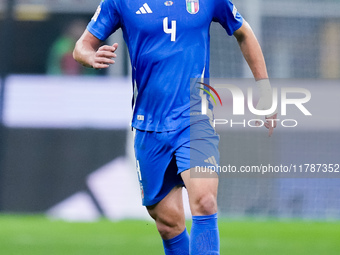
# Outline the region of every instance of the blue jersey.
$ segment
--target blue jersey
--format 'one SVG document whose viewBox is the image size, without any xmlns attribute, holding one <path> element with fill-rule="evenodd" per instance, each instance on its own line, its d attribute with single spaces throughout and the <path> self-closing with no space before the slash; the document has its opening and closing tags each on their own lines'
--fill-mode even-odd
<svg viewBox="0 0 340 255">
<path fill-rule="evenodd" d="M 190 78 L 209 78 L 209 29 L 212 21 L 219 22 L 231 36 L 241 26 L 244 20 L 230 0 L 115 0 L 103 0 L 87 28 L 90 33 L 101 40 L 105 40 L 119 28 L 122 28 L 124 39 L 128 47 L 132 66 L 132 76 L 134 89 L 132 126 L 136 129 L 161 132 L 174 130 L 190 125 Z"/>
</svg>

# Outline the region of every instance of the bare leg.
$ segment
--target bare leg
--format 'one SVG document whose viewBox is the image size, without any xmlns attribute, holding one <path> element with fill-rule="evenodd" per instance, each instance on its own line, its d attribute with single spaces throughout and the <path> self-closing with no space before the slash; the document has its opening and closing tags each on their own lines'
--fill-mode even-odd
<svg viewBox="0 0 340 255">
<path fill-rule="evenodd" d="M 192 226 L 190 236 L 190 255 L 199 255 L 203 254 L 208 255 L 219 255 L 219 235 L 217 217 L 217 199 L 218 179 L 216 174 L 216 178 L 212 178 L 212 175 L 208 174 L 208 176 L 200 176 L 203 178 L 190 178 L 190 171 L 195 171 L 192 169 L 182 173 L 182 179 L 183 179 L 188 191 L 190 207 L 192 214 Z"/>
<path fill-rule="evenodd" d="M 196 216 L 209 215 L 217 213 L 217 198 L 218 182 L 218 178 L 216 173 L 214 173 L 216 178 L 212 178 L 213 175 L 209 173 L 205 178 L 190 178 L 190 170 L 188 170 L 181 173 L 181 175 L 183 180 L 188 191 L 190 207 L 192 215 Z"/>
<path fill-rule="evenodd" d="M 172 238 L 180 234 L 184 231 L 185 227 L 185 218 L 182 197 L 182 187 L 179 186 L 172 189 L 170 193 L 162 200 L 158 203 L 152 206 L 147 206 L 147 209 L 151 217 L 155 220 L 157 228 L 163 240 L 167 240 Z"/>
</svg>

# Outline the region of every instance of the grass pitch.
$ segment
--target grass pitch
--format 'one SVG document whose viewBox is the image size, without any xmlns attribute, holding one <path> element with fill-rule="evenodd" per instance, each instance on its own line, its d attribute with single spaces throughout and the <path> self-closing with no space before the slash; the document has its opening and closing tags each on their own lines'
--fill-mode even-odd
<svg viewBox="0 0 340 255">
<path fill-rule="evenodd" d="M 0 215 L 0 254 L 7 255 L 106 255 L 158 255 L 163 254 L 162 243 L 154 223 L 146 221 L 134 221 L 130 220 L 115 222 L 103 220 L 93 223 L 71 223 L 59 221 L 52 221 L 43 216 L 32 216 Z M 240 255 L 264 255 L 268 254 L 283 255 L 317 255 L 321 254 L 334 255 L 340 254 L 340 222 L 317 222 L 292 220 L 288 221 L 262 220 L 241 220 L 235 221 L 219 219 L 221 242 L 221 254 Z"/>
</svg>

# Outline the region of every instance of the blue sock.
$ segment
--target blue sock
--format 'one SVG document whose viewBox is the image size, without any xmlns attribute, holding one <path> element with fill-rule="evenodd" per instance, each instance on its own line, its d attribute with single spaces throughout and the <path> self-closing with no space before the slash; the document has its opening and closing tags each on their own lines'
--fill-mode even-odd
<svg viewBox="0 0 340 255">
<path fill-rule="evenodd" d="M 204 216 L 192 216 L 192 225 L 190 239 L 190 255 L 219 255 L 219 234 L 217 220 L 217 212 L 216 214 Z"/>
<path fill-rule="evenodd" d="M 174 237 L 174 238 L 167 240 L 163 240 L 163 248 L 164 246 L 165 255 L 189 255 L 189 235 L 187 231 L 187 229 L 185 229 L 182 233 L 177 236 Z"/>
</svg>

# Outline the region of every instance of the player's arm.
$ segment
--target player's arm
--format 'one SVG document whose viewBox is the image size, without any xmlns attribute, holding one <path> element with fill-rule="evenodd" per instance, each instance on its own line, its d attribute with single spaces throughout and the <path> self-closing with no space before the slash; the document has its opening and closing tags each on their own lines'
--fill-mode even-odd
<svg viewBox="0 0 340 255">
<path fill-rule="evenodd" d="M 111 46 L 107 45 L 102 46 L 102 41 L 101 41 L 93 35 L 86 29 L 83 34 L 79 39 L 76 44 L 74 49 L 73 54 L 74 59 L 83 65 L 87 67 L 92 67 L 98 69 L 107 68 L 110 64 L 114 64 L 116 62 L 112 59 L 117 57 L 115 53 L 114 53 L 118 46 L 117 42 Z"/>
<path fill-rule="evenodd" d="M 234 35 L 237 40 L 243 55 L 247 62 L 256 80 L 256 81 L 264 79 L 268 79 L 268 75 L 264 58 L 261 48 L 256 37 L 248 23 L 244 20 L 242 25 L 239 29 L 234 32 Z"/>
<path fill-rule="evenodd" d="M 263 54 L 261 48 L 257 39 L 251 28 L 248 23 L 244 20 L 242 25 L 239 29 L 234 32 L 234 36 L 235 36 L 237 40 L 243 55 L 249 66 L 257 83 L 257 87 L 259 88 L 261 96 L 256 108 L 261 110 L 264 109 L 270 109 L 272 101 L 271 87 L 268 79 L 268 75 L 266 66 Z M 276 125 L 277 112 L 265 117 L 267 120 L 265 125 L 269 130 L 269 136 L 271 136 Z"/>
</svg>

